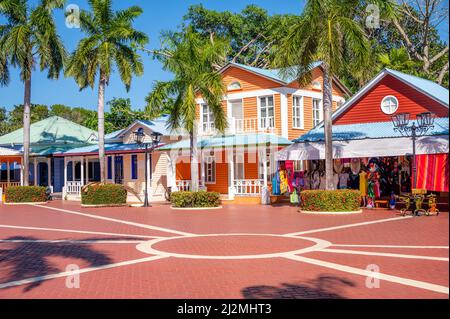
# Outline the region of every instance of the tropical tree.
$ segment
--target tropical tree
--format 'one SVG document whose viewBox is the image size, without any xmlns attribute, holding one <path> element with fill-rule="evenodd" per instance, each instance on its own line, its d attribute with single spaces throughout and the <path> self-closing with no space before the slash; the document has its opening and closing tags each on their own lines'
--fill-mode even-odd
<svg viewBox="0 0 450 319">
<path fill-rule="evenodd" d="M 188 132 L 190 139 L 191 187 L 193 191 L 198 190 L 198 164 L 196 111 L 198 107 L 196 100 L 197 94 L 201 95 L 213 115 L 215 128 L 223 133 L 227 126 L 226 116 L 221 101 L 225 91 L 221 76 L 215 69 L 215 65 L 224 59 L 228 50 L 227 42 L 217 38 L 205 38 L 194 32 L 190 27 L 183 32 L 179 33 L 168 32 L 163 35 L 163 47 L 155 53 L 155 57 L 163 63 L 163 69 L 174 73 L 174 80 L 163 82 L 156 82 L 152 91 L 146 98 L 147 104 L 146 110 L 152 114 L 169 109 L 168 126 L 171 130 L 183 129 Z"/>
<path fill-rule="evenodd" d="M 323 103 L 325 147 L 326 190 L 334 189 L 333 178 L 333 158 L 332 135 L 332 79 L 351 62 L 353 69 L 364 69 L 369 60 L 370 45 L 363 27 L 354 18 L 356 13 L 354 9 L 360 7 L 360 1 L 354 0 L 308 0 L 298 22 L 291 26 L 286 35 L 273 49 L 276 53 L 273 62 L 275 66 L 282 67 L 284 75 L 293 74 L 298 78 L 300 84 L 310 83 L 311 77 L 310 69 L 313 62 L 320 61 L 323 72 Z M 388 1 L 380 1 L 379 6 L 388 9 Z"/>
<path fill-rule="evenodd" d="M 30 133 L 31 86 L 32 74 L 38 64 L 41 71 L 48 70 L 48 78 L 57 79 L 63 67 L 66 56 L 66 51 L 57 33 L 56 26 L 53 16 L 53 10 L 62 8 L 65 0 L 41 0 L 36 7 L 31 7 L 27 0 L 0 0 L 0 16 L 5 17 L 6 22 L 0 25 L 0 85 L 6 85 L 9 81 L 9 66 L 20 69 L 20 81 L 24 82 L 23 135 L 23 185 L 29 185 L 29 167 Z"/>
<path fill-rule="evenodd" d="M 136 45 L 142 46 L 148 42 L 147 34 L 136 30 L 133 26 L 134 19 L 142 14 L 143 10 L 137 6 L 132 6 L 126 9 L 113 12 L 111 0 L 88 0 L 92 12 L 81 10 L 80 15 L 80 28 L 88 36 L 81 40 L 69 59 L 65 75 L 74 77 L 81 90 L 89 86 L 93 89 L 98 75 L 98 126 L 100 173 L 101 182 L 106 182 L 104 139 L 105 130 L 104 107 L 105 90 L 109 82 L 111 74 L 116 68 L 128 92 L 130 88 L 133 75 L 141 76 L 144 70 L 142 59 L 135 49 Z"/>
</svg>

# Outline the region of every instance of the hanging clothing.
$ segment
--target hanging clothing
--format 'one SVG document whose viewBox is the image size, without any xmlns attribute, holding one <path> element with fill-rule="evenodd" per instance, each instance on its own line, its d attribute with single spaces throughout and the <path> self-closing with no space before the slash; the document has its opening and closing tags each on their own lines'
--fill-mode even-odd
<svg viewBox="0 0 450 319">
<path fill-rule="evenodd" d="M 338 189 L 339 179 L 339 175 L 337 174 L 333 174 L 333 181 L 334 189 Z"/>
<path fill-rule="evenodd" d="M 433 154 L 431 155 L 416 155 L 417 179 L 417 188 L 427 189 L 428 191 L 445 192 L 449 191 L 449 154 Z"/>
<path fill-rule="evenodd" d="M 289 189 L 287 177 L 286 175 L 286 171 L 282 170 L 280 172 L 279 170 L 280 182 L 280 192 L 281 194 L 285 194 Z"/>
<path fill-rule="evenodd" d="M 359 189 L 362 197 L 363 196 L 367 196 L 368 186 L 367 173 L 363 171 L 359 174 Z"/>
<path fill-rule="evenodd" d="M 325 190 L 326 182 L 326 176 L 324 173 L 322 176 L 321 174 L 319 181 L 320 179 L 319 189 L 321 190 Z"/>
<path fill-rule="evenodd" d="M 285 163 L 286 175 L 288 186 L 289 192 L 292 192 L 293 190 L 293 186 L 292 184 L 294 176 L 294 162 L 292 161 L 286 161 Z"/>
<path fill-rule="evenodd" d="M 355 189 L 355 190 L 359 189 L 359 174 L 353 174 L 353 173 L 349 175 L 349 183 L 348 185 L 350 189 Z"/>
<path fill-rule="evenodd" d="M 339 189 L 347 189 L 348 187 L 349 174 L 347 173 L 341 173 L 339 176 Z"/>
<path fill-rule="evenodd" d="M 275 175 L 272 179 L 272 194 L 275 195 L 280 195 L 280 191 L 279 184 L 277 180 L 277 174 L 275 174 Z"/>
<path fill-rule="evenodd" d="M 350 167 L 353 174 L 358 174 L 360 172 L 361 168 L 361 161 L 359 159 L 355 158 L 351 160 Z"/>
<path fill-rule="evenodd" d="M 342 161 L 340 160 L 342 159 L 334 159 L 333 163 L 334 169 L 334 171 L 338 174 L 340 174 L 342 172 L 343 166 L 344 166 Z"/>
</svg>

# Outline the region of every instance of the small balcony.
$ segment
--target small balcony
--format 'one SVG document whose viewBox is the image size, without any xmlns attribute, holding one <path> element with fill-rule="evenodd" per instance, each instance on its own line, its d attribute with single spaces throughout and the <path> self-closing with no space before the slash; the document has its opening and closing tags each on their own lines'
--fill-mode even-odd
<svg viewBox="0 0 450 319">
<path fill-rule="evenodd" d="M 225 131 L 227 135 L 241 134 L 254 133 L 269 133 L 279 135 L 281 134 L 281 129 L 275 127 L 275 121 L 274 117 L 253 118 L 249 118 L 239 119 L 230 117 L 232 118 L 227 118 L 228 122 L 228 127 Z M 218 135 L 219 133 L 215 127 L 214 123 L 200 123 L 199 128 L 199 135 L 204 136 Z"/>
</svg>

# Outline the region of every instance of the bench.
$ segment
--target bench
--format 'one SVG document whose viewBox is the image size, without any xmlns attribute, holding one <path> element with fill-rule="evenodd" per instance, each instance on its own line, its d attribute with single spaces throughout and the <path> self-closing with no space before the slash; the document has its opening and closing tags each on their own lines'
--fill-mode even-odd
<svg viewBox="0 0 450 319">
<path fill-rule="evenodd" d="M 382 205 L 386 208 L 388 208 L 388 205 L 389 201 L 387 200 L 375 200 L 375 206 L 376 208 L 380 208 L 381 204 Z"/>
</svg>

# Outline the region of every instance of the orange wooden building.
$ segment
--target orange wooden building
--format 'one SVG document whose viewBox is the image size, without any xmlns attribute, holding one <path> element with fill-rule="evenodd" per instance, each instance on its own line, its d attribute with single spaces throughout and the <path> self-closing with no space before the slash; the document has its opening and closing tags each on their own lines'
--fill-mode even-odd
<svg viewBox="0 0 450 319">
<path fill-rule="evenodd" d="M 235 63 L 229 63 L 220 70 L 226 90 L 222 104 L 228 120 L 228 128 L 223 136 L 219 135 L 214 126 L 214 118 L 207 105 L 201 96 L 197 96 L 198 142 L 200 155 L 198 159 L 200 184 L 208 190 L 226 194 L 231 199 L 237 196 L 259 195 L 263 186 L 267 186 L 272 174 L 276 168 L 275 153 L 281 148 L 290 144 L 290 140 L 307 132 L 323 120 L 322 101 L 323 75 L 320 61 L 311 66 L 311 83 L 301 88 L 295 78 L 282 78 L 277 70 L 262 69 Z M 170 153 L 169 171 L 171 171 L 169 185 L 174 189 L 190 189 L 190 179 L 189 140 L 184 140 L 161 148 Z M 351 93 L 336 77 L 333 81 L 333 109 L 336 109 L 345 102 L 345 97 Z"/>
</svg>

